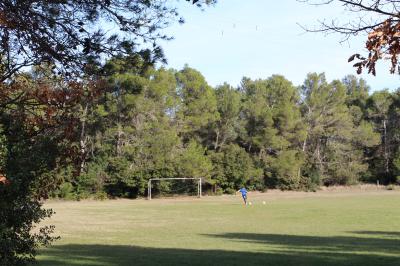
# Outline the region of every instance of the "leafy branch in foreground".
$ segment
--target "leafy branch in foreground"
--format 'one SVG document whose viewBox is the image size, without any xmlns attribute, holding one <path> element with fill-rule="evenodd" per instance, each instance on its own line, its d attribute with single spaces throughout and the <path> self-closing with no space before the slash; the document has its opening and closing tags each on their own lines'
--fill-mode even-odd
<svg viewBox="0 0 400 266">
<path fill-rule="evenodd" d="M 68 75 L 80 75 L 88 62 L 93 58 L 103 58 L 122 53 L 128 54 L 134 52 L 139 53 L 150 62 L 165 59 L 162 50 L 157 44 L 157 40 L 167 40 L 171 38 L 161 31 L 175 21 L 183 21 L 178 12 L 177 8 L 168 1 L 164 0 L 53 0 L 46 1 L 36 0 L 23 1 L 5 0 L 0 2 L 0 62 L 2 66 L 0 70 L 0 81 L 6 80 L 25 67 L 36 65 L 46 62 L 51 63 Z M 211 0 L 194 0 L 189 2 L 198 6 L 215 2 Z"/>
<path fill-rule="evenodd" d="M 320 22 L 320 27 L 313 29 L 306 28 L 306 30 L 311 32 L 338 33 L 344 35 L 344 40 L 349 40 L 350 36 L 355 36 L 361 34 L 366 34 L 367 38 L 365 44 L 369 55 L 363 56 L 357 52 L 349 58 L 349 62 L 356 61 L 353 66 L 357 69 L 357 73 L 360 74 L 364 68 L 371 74 L 376 75 L 376 63 L 382 59 L 389 60 L 391 65 L 390 69 L 390 73 L 395 73 L 400 74 L 400 68 L 398 62 L 398 57 L 400 53 L 400 5 L 399 1 L 391 0 L 369 0 L 365 1 L 357 0 L 343 0 L 315 1 L 305 0 L 304 2 L 317 5 L 328 5 L 341 4 L 350 16 L 345 22 L 341 22 L 337 19 L 332 19 L 330 22 L 325 20 Z"/>
</svg>

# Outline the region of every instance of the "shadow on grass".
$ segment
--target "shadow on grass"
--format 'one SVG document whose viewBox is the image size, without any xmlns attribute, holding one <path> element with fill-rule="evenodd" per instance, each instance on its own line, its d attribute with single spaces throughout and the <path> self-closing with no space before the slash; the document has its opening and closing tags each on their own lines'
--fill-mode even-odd
<svg viewBox="0 0 400 266">
<path fill-rule="evenodd" d="M 332 237 L 314 236 L 283 235 L 273 234 L 232 233 L 226 233 L 228 234 L 214 235 L 207 235 L 212 237 L 229 239 L 235 241 L 266 244 L 273 247 L 275 245 L 288 248 L 292 250 L 305 250 L 320 252 L 326 252 L 341 253 L 345 252 L 360 253 L 380 253 L 387 256 L 398 256 L 400 259 L 400 236 L 393 238 L 378 238 L 374 233 L 374 237 L 369 238 L 365 237 L 339 236 Z M 393 235 L 393 232 L 388 232 L 384 235 Z M 364 235 L 368 232 L 361 232 Z M 379 235 L 383 235 L 381 231 Z M 352 232 L 355 233 L 361 233 L 359 232 Z M 400 260 L 398 265 L 400 266 Z"/>
<path fill-rule="evenodd" d="M 390 231 L 353 231 L 349 233 L 351 233 L 365 235 L 370 235 L 385 236 L 395 238 L 400 238 L 400 232 Z"/>
<path fill-rule="evenodd" d="M 269 265 L 321 266 L 356 265 L 364 266 L 368 265 L 375 266 L 400 265 L 400 239 L 390 239 L 355 237 L 325 237 L 261 234 L 231 233 L 218 235 L 206 235 L 211 237 L 222 238 L 232 241 L 241 241 L 254 244 L 254 252 L 245 252 L 225 250 L 201 250 L 157 248 L 147 248 L 135 246 L 89 245 L 57 245 L 43 251 L 39 265 L 46 266 L 85 265 L 89 266 L 102 265 L 106 266 L 149 265 Z"/>
</svg>

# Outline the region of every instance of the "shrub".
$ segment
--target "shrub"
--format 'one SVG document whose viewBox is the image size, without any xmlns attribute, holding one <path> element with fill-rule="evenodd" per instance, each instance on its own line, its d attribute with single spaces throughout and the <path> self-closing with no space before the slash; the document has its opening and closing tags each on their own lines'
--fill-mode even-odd
<svg viewBox="0 0 400 266">
<path fill-rule="evenodd" d="M 102 191 L 103 192 L 98 192 L 94 195 L 94 199 L 99 200 L 104 200 L 108 199 L 108 196 L 106 192 Z"/>
<path fill-rule="evenodd" d="M 61 184 L 60 188 L 58 190 L 58 197 L 62 198 L 63 199 L 75 199 L 76 197 L 76 196 L 73 191 L 74 189 L 72 184 L 68 182 Z"/>
<path fill-rule="evenodd" d="M 54 230 L 54 226 L 48 226 L 42 227 L 34 231 L 35 225 L 43 219 L 50 217 L 54 211 L 47 209 L 42 209 L 42 205 L 38 200 L 31 198 L 24 188 L 17 184 L 7 187 L 1 184 L 0 185 L 0 266 L 21 265 L 25 265 L 34 261 L 37 248 L 42 245 L 48 245 L 54 240 L 59 238 L 50 237 Z"/>
<path fill-rule="evenodd" d="M 396 188 L 396 186 L 392 184 L 390 185 L 389 185 L 385 188 L 388 190 L 395 190 Z"/>
</svg>

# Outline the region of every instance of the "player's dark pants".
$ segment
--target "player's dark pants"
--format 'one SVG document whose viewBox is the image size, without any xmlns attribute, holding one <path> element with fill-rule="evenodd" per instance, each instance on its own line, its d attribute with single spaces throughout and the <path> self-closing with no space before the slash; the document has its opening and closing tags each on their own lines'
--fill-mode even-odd
<svg viewBox="0 0 400 266">
<path fill-rule="evenodd" d="M 243 194 L 242 195 L 245 205 L 247 204 L 247 195 Z"/>
</svg>

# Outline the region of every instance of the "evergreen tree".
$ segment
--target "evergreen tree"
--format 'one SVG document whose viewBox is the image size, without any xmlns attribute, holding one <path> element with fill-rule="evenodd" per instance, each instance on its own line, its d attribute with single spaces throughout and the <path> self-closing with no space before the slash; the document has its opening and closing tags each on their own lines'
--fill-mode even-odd
<svg viewBox="0 0 400 266">
<path fill-rule="evenodd" d="M 229 144 L 235 141 L 238 136 L 240 129 L 240 114 L 242 107 L 241 100 L 241 96 L 239 92 L 231 87 L 230 85 L 224 83 L 224 85 L 217 87 L 215 92 L 217 99 L 218 118 L 215 122 L 212 128 L 215 135 L 212 144 L 214 150 L 218 150 L 225 145 Z"/>
<path fill-rule="evenodd" d="M 186 66 L 185 68 L 176 74 L 178 93 L 181 101 L 178 107 L 177 114 L 177 123 L 185 144 L 193 138 L 197 141 L 203 144 L 206 144 L 208 139 L 208 128 L 219 119 L 219 114 L 217 108 L 217 101 L 215 92 L 207 83 L 201 73 Z"/>
<path fill-rule="evenodd" d="M 392 121 L 389 121 L 389 110 L 393 102 L 393 98 L 389 91 L 386 90 L 373 93 L 368 100 L 367 105 L 367 113 L 368 117 L 374 124 L 375 130 L 380 133 L 381 137 L 381 145 L 375 148 L 374 154 L 374 158 L 372 162 L 374 166 L 375 171 L 374 175 L 382 177 L 387 180 L 380 180 L 383 181 L 387 181 L 390 177 L 390 164 L 391 158 L 393 154 L 391 142 L 391 133 Z"/>
<path fill-rule="evenodd" d="M 257 168 L 251 156 L 247 153 L 245 149 L 240 147 L 236 144 L 229 144 L 224 146 L 223 146 L 219 152 L 210 153 L 210 157 L 213 164 L 212 179 L 210 183 L 213 185 L 213 192 L 216 193 L 220 191 L 228 193 L 233 193 L 240 188 L 245 186 L 249 189 L 264 189 L 263 175 L 263 171 L 261 168 Z"/>
<path fill-rule="evenodd" d="M 363 158 L 363 147 L 371 147 L 379 142 L 376 135 L 372 132 L 371 127 L 364 123 L 355 124 L 353 119 L 346 104 L 347 98 L 345 86 L 339 81 L 334 81 L 328 85 L 324 74 L 309 74 L 302 87 L 303 101 L 303 111 L 305 122 L 307 125 L 307 137 L 303 147 L 306 156 L 308 171 L 307 175 L 312 179 L 319 179 L 326 184 L 347 184 L 357 182 L 362 174 L 366 172 L 368 167 Z"/>
<path fill-rule="evenodd" d="M 302 123 L 300 109 L 298 104 L 299 98 L 296 88 L 287 80 L 284 77 L 276 75 L 266 80 L 260 80 L 252 81 L 248 79 L 243 79 L 241 88 L 245 95 L 244 111 L 246 134 L 242 139 L 244 145 L 250 153 L 255 155 L 265 170 L 266 181 L 269 185 L 276 186 L 283 189 L 298 189 L 301 185 L 301 175 L 299 174 L 302 158 L 300 151 L 302 141 L 304 138 L 304 131 Z"/>
</svg>

